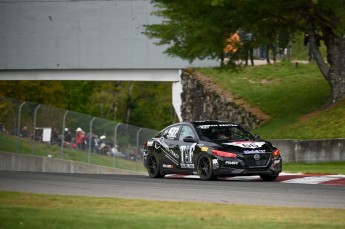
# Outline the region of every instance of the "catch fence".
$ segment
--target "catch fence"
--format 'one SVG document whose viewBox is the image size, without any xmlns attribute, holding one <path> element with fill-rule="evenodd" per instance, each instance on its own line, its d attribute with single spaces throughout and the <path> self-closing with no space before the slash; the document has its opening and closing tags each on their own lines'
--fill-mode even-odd
<svg viewBox="0 0 345 229">
<path fill-rule="evenodd" d="M 93 164 L 137 171 L 144 171 L 142 160 L 144 141 L 155 135 L 158 131 L 91 116 L 76 112 L 36 103 L 20 101 L 5 97 L 0 97 L 0 151 L 34 155 L 72 160 Z"/>
</svg>

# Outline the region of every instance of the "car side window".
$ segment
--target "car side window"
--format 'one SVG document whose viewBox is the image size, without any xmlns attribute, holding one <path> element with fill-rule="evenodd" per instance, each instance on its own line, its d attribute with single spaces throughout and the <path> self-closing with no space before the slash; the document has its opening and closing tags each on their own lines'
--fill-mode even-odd
<svg viewBox="0 0 345 229">
<path fill-rule="evenodd" d="M 154 136 L 154 138 L 158 138 L 162 137 L 163 133 L 163 131 L 158 133 Z"/>
<path fill-rule="evenodd" d="M 195 135 L 191 127 L 187 126 L 183 126 L 180 134 L 179 140 L 182 141 L 183 141 L 184 138 L 188 136 L 190 136 L 194 138 L 195 138 Z"/>
<path fill-rule="evenodd" d="M 169 139 L 176 140 L 179 132 L 181 128 L 181 126 L 174 126 L 172 127 L 171 127 L 165 130 L 163 135 L 165 139 L 166 138 Z"/>
</svg>

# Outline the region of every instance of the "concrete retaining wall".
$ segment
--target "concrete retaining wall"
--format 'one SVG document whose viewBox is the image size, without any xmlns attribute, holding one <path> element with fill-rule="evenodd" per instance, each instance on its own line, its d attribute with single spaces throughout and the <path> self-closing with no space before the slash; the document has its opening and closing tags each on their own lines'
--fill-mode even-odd
<svg viewBox="0 0 345 229">
<path fill-rule="evenodd" d="M 0 171 L 18 171 L 41 172 L 48 172 L 71 173 L 81 173 L 104 174 L 146 174 L 138 172 L 107 167 L 89 164 L 80 162 L 51 158 L 34 156 L 12 153 L 0 152 Z"/>
<path fill-rule="evenodd" d="M 278 147 L 281 153 L 284 162 L 304 162 L 308 163 L 313 162 L 322 162 L 341 161 L 345 161 L 345 139 L 327 139 L 323 140 L 302 140 L 304 141 L 296 140 L 270 140 L 274 146 Z"/>
</svg>

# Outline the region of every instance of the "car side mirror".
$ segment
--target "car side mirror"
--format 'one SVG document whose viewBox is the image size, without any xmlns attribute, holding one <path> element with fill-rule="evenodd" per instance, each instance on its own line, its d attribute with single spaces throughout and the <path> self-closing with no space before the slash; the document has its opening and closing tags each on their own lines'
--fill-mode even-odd
<svg viewBox="0 0 345 229">
<path fill-rule="evenodd" d="M 195 138 L 191 136 L 188 136 L 182 139 L 184 140 L 182 141 L 192 143 L 197 143 L 198 142 L 196 138 L 195 140 Z"/>
<path fill-rule="evenodd" d="M 255 139 L 258 141 L 262 140 L 261 139 L 259 135 L 254 135 Z"/>
<path fill-rule="evenodd" d="M 168 133 L 164 134 L 161 136 L 166 139 L 168 135 Z"/>
</svg>

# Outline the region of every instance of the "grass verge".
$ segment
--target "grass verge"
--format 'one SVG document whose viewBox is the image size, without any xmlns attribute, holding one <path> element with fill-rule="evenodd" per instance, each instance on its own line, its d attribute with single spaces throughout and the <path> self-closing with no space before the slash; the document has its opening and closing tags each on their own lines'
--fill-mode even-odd
<svg viewBox="0 0 345 229">
<path fill-rule="evenodd" d="M 323 77 L 315 64 L 299 64 L 297 68 L 294 63 L 284 62 L 271 65 L 257 66 L 249 66 L 244 68 L 239 72 L 231 72 L 214 68 L 207 68 L 199 69 L 203 74 L 208 76 L 221 88 L 234 94 L 235 99 L 238 98 L 242 99 L 254 106 L 259 108 L 265 113 L 270 116 L 270 120 L 254 131 L 263 138 L 270 139 L 311 139 L 334 138 L 343 138 L 345 135 L 345 110 L 344 108 L 345 102 L 340 102 L 334 106 L 324 110 L 319 110 L 327 101 L 330 91 L 329 85 Z"/>
<path fill-rule="evenodd" d="M 226 204 L 198 203 L 189 204 L 185 202 L 152 201 L 127 199 L 50 195 L 44 195 L 10 192 L 0 192 L 0 228 L 50 228 L 54 229 L 63 228 L 145 228 L 159 229 L 164 228 L 247 228 L 290 228 L 294 229 L 303 228 L 345 228 L 345 209 L 318 209 L 283 207 L 234 205 Z"/>
<path fill-rule="evenodd" d="M 339 161 L 335 162 L 315 163 L 284 163 L 283 168 L 283 172 L 302 173 L 309 174 L 307 173 L 316 174 L 326 174 L 331 175 L 340 174 L 345 175 L 345 161 Z"/>
</svg>

